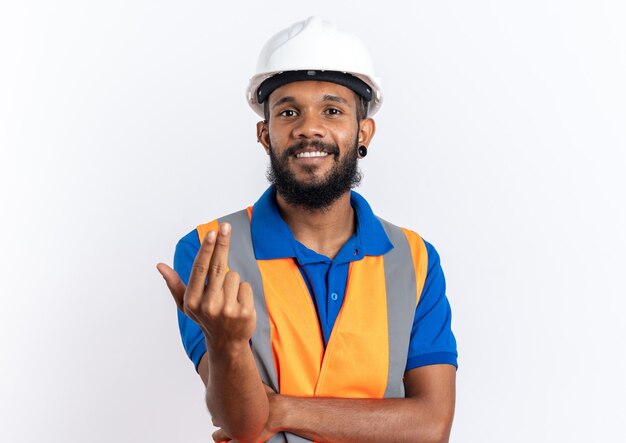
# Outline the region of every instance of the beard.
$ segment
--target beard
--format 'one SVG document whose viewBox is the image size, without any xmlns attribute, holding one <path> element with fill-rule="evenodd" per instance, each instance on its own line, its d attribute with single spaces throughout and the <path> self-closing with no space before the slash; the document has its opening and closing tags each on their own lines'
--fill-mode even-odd
<svg viewBox="0 0 626 443">
<path fill-rule="evenodd" d="M 269 182 L 275 186 L 277 192 L 289 204 L 313 211 L 328 210 L 331 205 L 344 194 L 360 184 L 362 175 L 357 165 L 358 155 L 357 139 L 341 158 L 339 149 L 337 145 L 323 143 L 317 140 L 301 142 L 291 146 L 280 156 L 275 153 L 271 145 L 269 146 L 270 164 L 266 174 Z M 315 147 L 323 150 L 333 157 L 334 164 L 326 176 L 318 180 L 307 183 L 299 182 L 288 167 L 289 159 L 298 151 L 307 147 Z M 303 168 L 306 173 L 311 173 L 315 170 L 316 166 L 308 166 Z"/>
</svg>

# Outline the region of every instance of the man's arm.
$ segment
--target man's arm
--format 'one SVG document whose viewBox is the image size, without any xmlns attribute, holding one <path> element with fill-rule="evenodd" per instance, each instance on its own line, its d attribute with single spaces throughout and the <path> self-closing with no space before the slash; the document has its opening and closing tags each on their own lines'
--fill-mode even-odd
<svg viewBox="0 0 626 443">
<path fill-rule="evenodd" d="M 208 381 L 208 377 L 209 371 L 207 359 L 207 353 L 203 354 L 200 360 L 198 367 L 198 373 L 201 379 L 205 386 L 207 385 Z"/>
<path fill-rule="evenodd" d="M 206 403 L 212 415 L 228 434 L 242 442 L 252 441 L 261 431 L 268 418 L 268 401 L 248 342 L 256 326 L 256 317 L 250 284 L 241 283 L 237 274 L 233 272 L 226 272 L 231 226 L 222 224 L 218 234 L 210 232 L 203 242 L 194 262 L 187 288 L 178 275 L 167 265 L 159 264 L 158 268 L 166 281 L 179 309 L 195 321 L 202 330 L 206 339 L 207 351 L 202 358 L 198 369 L 206 385 Z"/>
<path fill-rule="evenodd" d="M 322 398 L 298 398 L 277 395 L 270 403 L 270 416 L 268 426 L 272 431 L 287 431 L 315 441 L 323 442 L 330 441 L 338 443 L 359 443 L 389 441 L 418 443 L 423 442 L 448 442 L 454 413 L 456 368 L 451 365 L 433 365 L 412 369 L 405 374 L 406 399 L 344 399 Z"/>
<path fill-rule="evenodd" d="M 451 365 L 443 364 L 426 366 L 413 369 L 405 373 L 406 398 L 393 399 L 302 398 L 285 396 L 273 393 L 267 388 L 270 408 L 268 421 L 265 428 L 257 440 L 263 442 L 276 433 L 284 431 L 293 433 L 314 441 L 340 443 L 378 443 L 382 441 L 421 443 L 444 443 L 448 441 L 454 413 L 456 368 Z M 216 441 L 230 441 L 228 434 L 221 429 L 212 434 Z"/>
</svg>

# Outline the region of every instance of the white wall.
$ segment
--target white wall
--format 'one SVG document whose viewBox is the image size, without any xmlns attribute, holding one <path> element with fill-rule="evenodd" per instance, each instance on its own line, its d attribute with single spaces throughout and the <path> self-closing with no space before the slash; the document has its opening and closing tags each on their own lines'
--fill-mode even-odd
<svg viewBox="0 0 626 443">
<path fill-rule="evenodd" d="M 6 1 L 0 7 L 0 187 L 1 191 L 0 442 L 210 442 L 210 423 L 203 404 L 201 383 L 180 346 L 173 302 L 153 265 L 171 260 L 176 240 L 199 223 L 254 202 L 265 187 L 266 157 L 255 141 L 255 115 L 245 106 L 244 89 L 262 45 L 274 31 L 316 13 L 360 35 L 371 48 L 384 81 L 385 103 L 377 119 L 378 131 L 369 156 L 361 163 L 366 176 L 361 190 L 381 216 L 417 230 L 439 249 L 447 277 L 459 347 L 458 402 L 452 442 L 577 442 L 626 440 L 624 394 L 624 311 L 626 118 L 626 6 L 616 1 L 452 1 L 428 2 L 320 1 L 316 2 L 102 1 Z"/>
</svg>

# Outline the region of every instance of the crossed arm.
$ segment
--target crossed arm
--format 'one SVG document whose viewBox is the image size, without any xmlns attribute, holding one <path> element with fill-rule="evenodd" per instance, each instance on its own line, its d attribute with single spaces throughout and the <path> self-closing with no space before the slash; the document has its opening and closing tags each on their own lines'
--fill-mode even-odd
<svg viewBox="0 0 626 443">
<path fill-rule="evenodd" d="M 423 442 L 448 442 L 454 412 L 456 367 L 447 364 L 426 366 L 408 371 L 405 375 L 406 398 L 398 399 L 299 398 L 276 394 L 271 389 L 266 387 L 269 407 L 268 419 L 263 430 L 256 441 L 264 441 L 276 433 L 285 431 L 319 442 L 354 443 L 380 442 L 385 441 L 418 443 Z M 200 361 L 199 373 L 205 384 L 208 379 L 208 368 L 205 354 Z M 216 441 L 230 441 L 228 434 L 222 429 L 213 434 Z"/>
<path fill-rule="evenodd" d="M 250 285 L 240 282 L 237 273 L 226 271 L 230 234 L 229 225 L 221 225 L 218 233 L 210 232 L 203 242 L 192 269 L 188 287 L 184 285 L 174 270 L 163 264 L 157 265 L 179 308 L 199 325 L 206 338 L 207 350 L 199 364 L 199 373 L 206 386 L 206 404 L 214 420 L 221 428 L 214 435 L 215 441 L 230 440 L 236 442 L 263 442 L 278 432 L 287 431 L 318 442 L 447 442 L 453 418 L 455 395 L 455 368 L 450 365 L 434 365 L 416 368 L 405 373 L 406 399 L 388 399 L 297 398 L 278 394 L 262 384 L 249 345 L 249 340 L 257 323 Z"/>
</svg>

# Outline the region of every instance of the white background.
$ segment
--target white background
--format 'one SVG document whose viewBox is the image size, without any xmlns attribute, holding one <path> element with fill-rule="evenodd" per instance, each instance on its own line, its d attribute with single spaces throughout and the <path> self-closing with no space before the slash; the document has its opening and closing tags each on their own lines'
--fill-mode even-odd
<svg viewBox="0 0 626 443">
<path fill-rule="evenodd" d="M 458 399 L 452 442 L 581 442 L 626 441 L 624 323 L 626 111 L 626 10 L 623 2 L 570 0 L 394 2 L 354 1 L 285 2 L 121 1 L 4 1 L 0 7 L 0 189 L 1 195 L 0 442 L 210 442 L 210 422 L 203 403 L 202 385 L 180 344 L 173 302 L 154 266 L 159 261 L 171 262 L 175 242 L 196 225 L 253 203 L 265 188 L 266 157 L 255 139 L 256 116 L 246 106 L 244 91 L 262 44 L 275 32 L 310 15 L 320 15 L 361 36 L 370 47 L 384 82 L 385 104 L 377 116 L 378 132 L 362 167 L 365 177 L 361 190 L 379 215 L 419 232 L 439 249 L 446 274 L 459 348 Z"/>
</svg>

